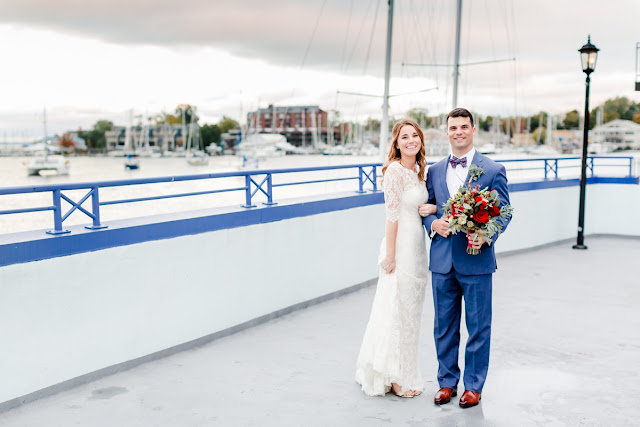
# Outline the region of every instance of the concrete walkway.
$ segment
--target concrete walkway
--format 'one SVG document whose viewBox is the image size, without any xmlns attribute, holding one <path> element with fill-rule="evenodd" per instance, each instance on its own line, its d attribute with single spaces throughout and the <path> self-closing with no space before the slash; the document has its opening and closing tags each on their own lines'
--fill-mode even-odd
<svg viewBox="0 0 640 427">
<path fill-rule="evenodd" d="M 449 405 L 435 406 L 431 399 L 437 388 L 435 351 L 431 332 L 433 313 L 430 291 L 426 298 L 420 356 L 426 384 L 425 395 L 412 399 L 403 399 L 390 395 L 374 398 L 365 396 L 353 379 L 355 363 L 375 290 L 371 287 L 286 316 L 210 344 L 142 366 L 0 414 L 0 425 L 5 426 L 309 426 L 622 426 L 638 424 L 640 340 L 640 276 L 635 268 L 640 264 L 640 238 L 589 237 L 587 251 L 572 250 L 569 242 L 537 250 L 501 257 L 494 281 L 494 312 L 491 366 L 480 406 L 462 410 L 456 397 Z"/>
</svg>

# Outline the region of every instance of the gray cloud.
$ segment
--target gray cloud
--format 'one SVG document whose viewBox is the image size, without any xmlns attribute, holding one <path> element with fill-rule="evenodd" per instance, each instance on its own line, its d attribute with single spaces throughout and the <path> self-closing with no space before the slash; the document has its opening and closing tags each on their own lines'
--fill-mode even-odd
<svg viewBox="0 0 640 427">
<path fill-rule="evenodd" d="M 72 0 L 0 0 L 1 10 L 0 23 L 13 23 L 42 27 L 65 33 L 78 34 L 118 44 L 144 44 L 183 49 L 206 46 L 223 49 L 238 56 L 260 59 L 272 64 L 301 67 L 308 48 L 304 67 L 358 75 L 382 76 L 386 25 L 387 0 L 238 0 L 234 1 L 204 0 L 169 1 L 131 0 L 90 1 Z M 573 72 L 579 85 L 583 77 L 580 72 L 578 49 L 591 33 L 593 42 L 601 48 L 598 73 L 603 76 L 622 71 L 631 73 L 634 67 L 635 45 L 640 39 L 636 29 L 640 6 L 638 0 L 619 0 L 607 3 L 591 0 L 540 0 L 536 2 L 500 0 L 465 0 L 462 24 L 462 61 L 469 62 L 517 57 L 517 64 L 489 64 L 461 69 L 462 84 L 491 88 L 508 93 L 507 86 L 519 86 L 519 92 L 525 96 L 529 90 L 532 102 L 540 102 L 538 87 L 527 85 L 538 77 Z M 436 81 L 443 91 L 450 83 L 451 69 L 428 67 L 419 68 L 401 67 L 403 62 L 451 63 L 455 17 L 454 0 L 395 0 L 396 12 L 394 20 L 393 75 L 426 77 Z M 633 82 L 608 82 L 606 88 L 630 88 Z M 313 43 L 308 45 L 317 22 Z"/>
</svg>

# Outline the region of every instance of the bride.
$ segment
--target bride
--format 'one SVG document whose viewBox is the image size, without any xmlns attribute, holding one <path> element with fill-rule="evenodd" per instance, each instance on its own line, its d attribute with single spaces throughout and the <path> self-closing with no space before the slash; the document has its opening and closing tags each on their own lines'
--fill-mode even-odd
<svg viewBox="0 0 640 427">
<path fill-rule="evenodd" d="M 367 395 L 383 395 L 390 391 L 401 397 L 413 397 L 422 393 L 423 383 L 417 359 L 421 315 L 428 275 L 428 259 L 425 233 L 418 209 L 422 204 L 424 213 L 429 210 L 436 214 L 436 205 L 424 205 L 428 198 L 425 180 L 427 169 L 423 134 L 418 124 L 412 120 L 404 119 L 395 124 L 392 131 L 392 140 L 387 160 L 382 168 L 386 213 L 385 238 L 381 245 L 379 262 L 380 267 L 378 284 L 370 316 L 357 362 L 356 380 Z"/>
</svg>

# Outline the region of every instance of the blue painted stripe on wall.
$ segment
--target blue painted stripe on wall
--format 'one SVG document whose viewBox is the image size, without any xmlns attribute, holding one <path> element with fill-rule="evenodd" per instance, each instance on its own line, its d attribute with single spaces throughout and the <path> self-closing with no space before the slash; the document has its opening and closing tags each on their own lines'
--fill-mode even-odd
<svg viewBox="0 0 640 427">
<path fill-rule="evenodd" d="M 110 227 L 100 230 L 88 230 L 81 226 L 68 227 L 72 233 L 54 236 L 46 234 L 43 230 L 21 233 L 0 235 L 0 266 L 3 266 L 40 260 L 151 241 L 264 223 L 384 203 L 383 192 L 359 194 L 352 192 L 294 199 L 272 206 L 261 205 L 251 209 L 236 207 L 229 207 L 124 220 L 104 223 Z M 575 186 L 579 186 L 579 179 L 569 179 L 509 184 L 510 192 L 528 191 Z M 632 177 L 612 178 L 599 177 L 587 179 L 589 184 L 638 184 L 638 178 Z"/>
<path fill-rule="evenodd" d="M 534 182 L 512 183 L 509 184 L 509 192 L 529 191 L 554 188 L 558 188 L 574 186 L 579 186 L 580 182 L 580 179 L 577 178 L 571 179 L 551 180 Z M 639 184 L 639 178 L 635 177 L 592 177 L 587 179 L 587 184 Z"/>
</svg>

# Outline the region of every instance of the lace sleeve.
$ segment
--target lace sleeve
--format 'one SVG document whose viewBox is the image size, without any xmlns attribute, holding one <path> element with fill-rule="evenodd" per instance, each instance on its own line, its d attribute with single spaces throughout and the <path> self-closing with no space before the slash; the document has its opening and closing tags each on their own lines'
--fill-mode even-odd
<svg viewBox="0 0 640 427">
<path fill-rule="evenodd" d="M 383 184 L 385 202 L 386 212 L 386 219 L 391 222 L 397 222 L 398 220 L 401 196 L 403 187 L 401 171 L 402 166 L 398 163 L 394 161 L 387 169 L 384 177 Z"/>
</svg>

